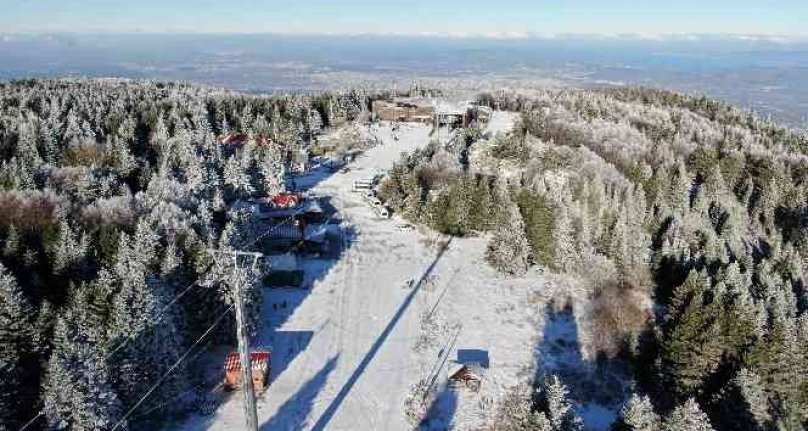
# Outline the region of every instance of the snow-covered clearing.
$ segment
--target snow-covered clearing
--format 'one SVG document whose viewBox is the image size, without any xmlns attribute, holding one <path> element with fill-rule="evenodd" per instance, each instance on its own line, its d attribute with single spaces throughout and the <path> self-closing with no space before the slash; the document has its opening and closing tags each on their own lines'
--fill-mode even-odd
<svg viewBox="0 0 808 431">
<path fill-rule="evenodd" d="M 428 126 L 402 125 L 396 142 L 388 125 L 375 131 L 383 144 L 368 150 L 344 171 L 298 178 L 297 186 L 311 186 L 310 192 L 330 199 L 342 220 L 343 229 L 354 232 L 345 240 L 345 250 L 338 260 L 306 259 L 308 290 L 264 289 L 264 329 L 253 345 L 273 349 L 271 385 L 258 402 L 259 425 L 266 430 L 407 430 L 419 425 L 408 421 L 405 411 L 408 396 L 419 381 L 434 381 L 434 395 L 416 405 L 430 416 L 420 424 L 427 429 L 477 429 L 494 415 L 496 402 L 514 385 L 531 377 L 543 311 L 543 276 L 534 272 L 520 279 L 500 276 L 484 261 L 487 238 L 454 238 L 443 251 L 447 238 L 416 230 L 397 217 L 387 220 L 378 219 L 359 194 L 350 192 L 354 181 L 391 167 L 402 152 L 414 150 L 430 141 Z M 487 349 L 491 361 L 479 392 L 446 389 L 446 362 L 456 359 L 456 349 Z M 230 430 L 243 428 L 241 393 L 235 393 L 225 399 L 212 415 L 192 417 L 181 426 L 185 430 Z M 508 130 L 514 121 L 513 115 L 496 112 L 489 131 Z"/>
</svg>

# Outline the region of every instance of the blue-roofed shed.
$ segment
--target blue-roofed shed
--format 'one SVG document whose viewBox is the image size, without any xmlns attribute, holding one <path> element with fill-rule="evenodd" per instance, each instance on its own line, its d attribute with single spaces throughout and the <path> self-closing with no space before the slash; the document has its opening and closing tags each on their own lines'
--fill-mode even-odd
<svg viewBox="0 0 808 431">
<path fill-rule="evenodd" d="M 467 365 L 473 364 L 477 364 L 484 368 L 488 368 L 490 363 L 489 359 L 489 355 L 487 350 L 477 349 L 457 349 L 457 363 Z"/>
</svg>

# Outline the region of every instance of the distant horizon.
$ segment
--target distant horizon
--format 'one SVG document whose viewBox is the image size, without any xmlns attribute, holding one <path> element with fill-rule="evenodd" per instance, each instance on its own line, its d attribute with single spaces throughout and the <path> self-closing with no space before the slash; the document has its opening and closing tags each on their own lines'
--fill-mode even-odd
<svg viewBox="0 0 808 431">
<path fill-rule="evenodd" d="M 801 0 L 780 0 L 773 2 L 734 0 L 680 0 L 670 3 L 651 4 L 638 0 L 567 0 L 563 2 L 535 0 L 502 0 L 495 2 L 484 0 L 414 0 L 387 2 L 372 0 L 310 0 L 306 2 L 292 2 L 276 0 L 232 0 L 225 2 L 210 0 L 142 0 L 134 3 L 121 0 L 66 0 L 54 1 L 0 0 L 0 32 L 93 32 L 250 34 L 255 33 L 292 34 L 398 34 L 497 35 L 574 34 L 727 34 L 774 35 L 778 37 L 808 37 L 804 23 L 808 21 L 808 4 Z"/>
<path fill-rule="evenodd" d="M 804 78 L 808 65 L 808 39 L 768 35 L 714 34 L 574 34 L 486 35 L 422 33 L 374 34 L 357 32 L 340 34 L 263 32 L 259 33 L 170 33 L 76 32 L 0 33 L 0 79 L 72 76 L 138 78 L 171 81 L 179 80 L 252 93 L 308 92 L 362 85 L 389 85 L 393 82 L 409 82 L 414 79 L 441 82 L 452 81 L 471 88 L 486 82 L 520 85 L 558 82 L 577 86 L 598 85 L 640 85 L 706 95 L 766 114 L 793 125 L 808 127 L 808 86 Z"/>
<path fill-rule="evenodd" d="M 80 35 L 161 36 L 277 36 L 304 37 L 390 37 L 413 38 L 512 40 L 549 40 L 580 39 L 587 40 L 668 41 L 675 42 L 709 40 L 717 40 L 763 42 L 808 42 L 808 34 L 756 33 L 711 33 L 689 32 L 669 32 L 647 33 L 643 32 L 605 33 L 568 32 L 564 33 L 516 32 L 463 32 L 378 32 L 366 31 L 344 32 L 313 31 L 309 32 L 275 32 L 271 31 L 255 32 L 213 31 L 196 32 L 192 31 L 36 31 L 0 31 L 0 37 L 31 36 L 40 37 L 66 35 Z"/>
</svg>

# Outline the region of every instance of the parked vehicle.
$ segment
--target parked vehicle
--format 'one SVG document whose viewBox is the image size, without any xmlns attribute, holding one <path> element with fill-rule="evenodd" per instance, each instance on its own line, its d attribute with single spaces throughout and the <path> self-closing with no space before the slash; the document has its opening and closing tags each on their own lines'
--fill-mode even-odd
<svg viewBox="0 0 808 431">
<path fill-rule="evenodd" d="M 373 188 L 374 184 L 372 181 L 366 180 L 357 180 L 359 181 L 354 181 L 353 186 L 353 191 L 356 192 L 363 190 L 369 190 Z"/>
</svg>

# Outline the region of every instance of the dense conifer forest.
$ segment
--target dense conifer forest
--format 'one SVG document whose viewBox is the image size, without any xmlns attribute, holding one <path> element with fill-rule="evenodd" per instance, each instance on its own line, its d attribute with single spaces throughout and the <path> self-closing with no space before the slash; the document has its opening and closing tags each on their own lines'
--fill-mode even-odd
<svg viewBox="0 0 808 431">
<path fill-rule="evenodd" d="M 616 430 L 803 430 L 808 420 L 808 290 L 805 284 L 808 246 L 808 137 L 729 106 L 703 98 L 645 89 L 623 88 L 603 90 L 548 90 L 526 96 L 504 93 L 481 95 L 480 103 L 521 112 L 516 128 L 508 135 L 482 136 L 475 130 L 465 130 L 448 144 L 435 143 L 403 158 L 381 186 L 382 197 L 408 219 L 451 235 L 490 235 L 487 259 L 504 273 L 524 275 L 537 266 L 587 290 L 583 309 L 576 310 L 582 346 L 594 369 L 588 376 L 603 376 L 611 369 L 628 368 L 631 393 Z M 567 400 L 567 382 L 538 371 L 533 390 L 516 391 L 503 408 L 497 430 L 578 430 L 582 426 Z"/>
<path fill-rule="evenodd" d="M 487 235 L 487 260 L 506 276 L 530 276 L 540 270 L 567 283 L 585 287 L 584 307 L 575 310 L 585 356 L 591 358 L 593 385 L 611 385 L 610 380 L 597 378 L 621 369 L 630 393 L 615 430 L 803 430 L 808 422 L 808 289 L 805 285 L 808 244 L 808 137 L 719 102 L 657 90 L 621 88 L 606 90 L 544 90 L 526 95 L 502 93 L 480 95 L 479 103 L 519 112 L 518 124 L 509 134 L 485 135 L 475 128 L 459 131 L 447 145 L 434 142 L 402 159 L 381 183 L 381 198 L 408 220 L 456 236 Z M 259 97 L 178 84 L 113 80 L 31 80 L 0 84 L 0 372 L 0 431 L 19 429 L 33 419 L 32 429 L 152 429 L 193 407 L 194 399 L 176 397 L 200 384 L 185 364 L 171 373 L 141 407 L 151 413 L 120 420 L 208 328 L 215 327 L 213 341 L 228 342 L 233 336 L 226 272 L 212 264 L 209 248 L 249 247 L 255 226 L 235 203 L 245 196 L 282 190 L 287 153 L 308 133 L 358 118 L 367 106 L 368 95 L 355 91 L 309 96 Z M 501 408 L 497 430 L 579 430 L 582 426 L 567 398 L 572 382 L 538 371 L 532 389 L 517 388 Z M 235 148 L 222 144 L 220 138 L 234 132 L 266 137 Z"/>
<path fill-rule="evenodd" d="M 30 429 L 100 430 L 105 429 L 154 429 L 161 420 L 183 412 L 194 400 L 176 399 L 166 405 L 161 404 L 199 383 L 184 365 L 171 373 L 140 408 L 152 412 L 119 424 L 125 413 L 219 317 L 227 324 L 216 325 L 216 339 L 223 342 L 233 337 L 226 278 L 217 277 L 206 249 L 244 246 L 250 230 L 249 218 L 227 208 L 240 198 L 255 193 L 273 193 L 282 187 L 286 150 L 297 143 L 300 135 L 352 119 L 364 108 L 364 96 L 354 92 L 308 97 L 253 97 L 178 84 L 105 80 L 31 80 L 0 84 L 0 371 L 0 430 L 17 430 L 30 421 Z M 271 138 L 229 149 L 218 138 L 229 133 L 243 133 Z M 210 280 L 197 279 L 212 273 Z"/>
</svg>

